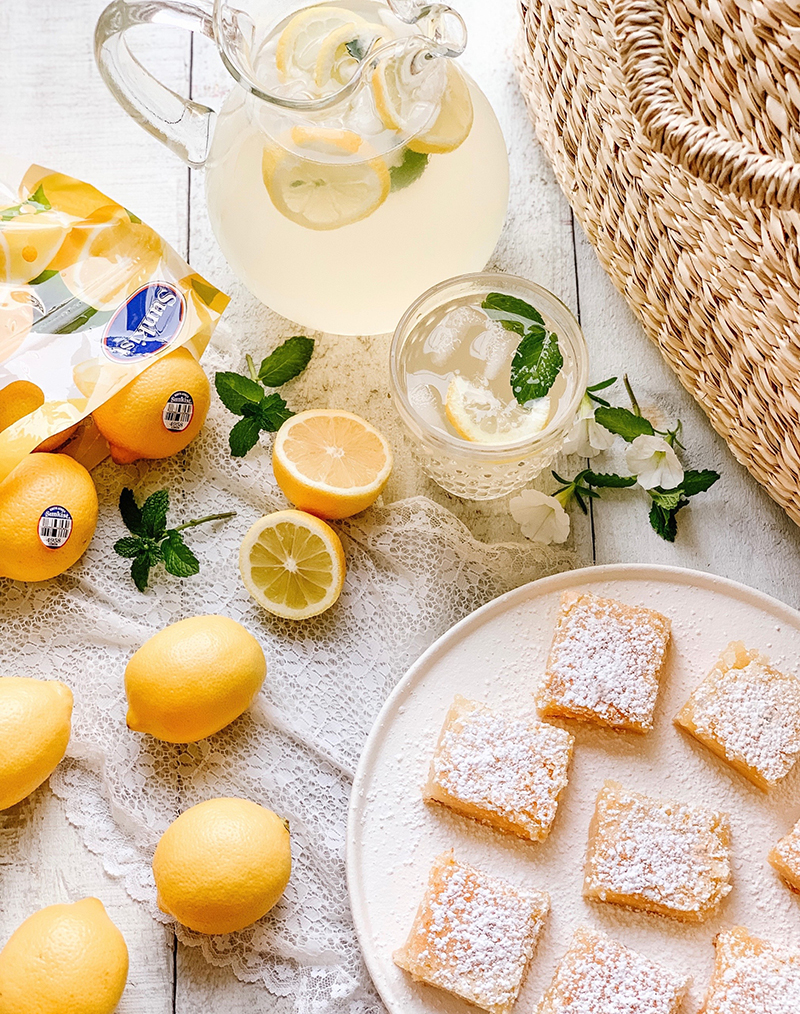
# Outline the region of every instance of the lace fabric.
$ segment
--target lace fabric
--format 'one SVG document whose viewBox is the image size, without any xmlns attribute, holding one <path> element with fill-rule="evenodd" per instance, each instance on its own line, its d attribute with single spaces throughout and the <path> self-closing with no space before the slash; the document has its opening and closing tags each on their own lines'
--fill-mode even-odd
<svg viewBox="0 0 800 1014">
<path fill-rule="evenodd" d="M 51 778 L 52 789 L 65 801 L 67 815 L 111 875 L 123 878 L 128 892 L 162 923 L 173 921 L 158 910 L 150 863 L 157 839 L 175 817 L 191 805 L 214 796 L 243 796 L 276 810 L 291 822 L 293 875 L 283 899 L 267 917 L 240 933 L 210 938 L 175 925 L 181 942 L 201 949 L 209 963 L 229 966 L 242 981 L 261 981 L 274 996 L 294 996 L 297 1014 L 365 1014 L 383 1009 L 363 965 L 350 914 L 345 877 L 345 846 L 348 797 L 359 754 L 381 705 L 410 664 L 442 633 L 477 607 L 518 584 L 575 565 L 568 550 L 525 542 L 490 545 L 476 541 L 462 523 L 443 507 L 422 496 L 403 500 L 336 524 L 347 554 L 348 575 L 340 601 L 323 616 L 297 624 L 267 615 L 251 601 L 240 580 L 237 563 L 239 543 L 250 524 L 265 513 L 286 505 L 274 484 L 265 447 L 241 460 L 231 459 L 227 445 L 231 418 L 216 399 L 203 435 L 179 458 L 121 468 L 107 461 L 94 471 L 102 509 L 95 539 L 79 565 L 59 579 L 36 586 L 0 582 L 5 640 L 14 674 L 64 679 L 76 694 L 73 733 L 67 758 Z M 259 638 L 267 656 L 268 676 L 257 703 L 229 728 L 200 743 L 175 746 L 127 730 L 123 672 L 130 654 L 157 630 L 183 617 L 204 612 L 231 615 Z M 165 486 L 171 491 L 171 523 L 236 508 L 237 518 L 192 530 L 188 540 L 201 562 L 200 574 L 183 582 L 157 570 L 149 593 L 139 594 L 128 575 L 128 563 L 113 554 L 112 543 L 124 533 L 116 504 L 123 485 L 135 485 L 140 496 Z M 240 368 L 240 357 L 216 344 L 203 359 L 207 370 Z"/>
</svg>

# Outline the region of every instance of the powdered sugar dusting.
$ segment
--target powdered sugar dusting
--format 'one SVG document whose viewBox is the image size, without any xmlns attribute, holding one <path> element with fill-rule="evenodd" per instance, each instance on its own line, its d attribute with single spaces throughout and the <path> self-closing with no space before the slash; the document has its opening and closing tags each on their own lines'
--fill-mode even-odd
<svg viewBox="0 0 800 1014">
<path fill-rule="evenodd" d="M 614 782 L 607 782 L 598 798 L 586 864 L 584 892 L 587 897 L 613 901 L 685 918 L 702 916 L 731 891 L 728 819 L 720 813 L 682 804 L 655 800 L 638 793 L 626 791 Z"/>
<path fill-rule="evenodd" d="M 496 713 L 484 705 L 457 697 L 447 719 L 432 763 L 426 797 L 460 809 L 458 803 L 467 804 L 467 814 L 491 823 L 499 818 L 510 829 L 524 837 L 539 840 L 546 836 L 556 815 L 559 795 L 566 786 L 573 739 L 567 731 L 537 721 L 532 717 Z"/>
<path fill-rule="evenodd" d="M 615 601 L 584 594 L 563 604 L 547 663 L 546 680 L 537 697 L 542 714 L 589 719 L 624 728 L 648 729 L 652 727 L 660 674 L 669 637 L 669 621 L 651 609 L 631 607 Z"/>
<path fill-rule="evenodd" d="M 755 651 L 747 650 L 741 643 L 733 642 L 706 678 L 692 694 L 679 720 L 699 736 L 712 740 L 730 762 L 738 762 L 752 769 L 768 784 L 774 784 L 786 775 L 800 756 L 800 680 L 780 672 L 769 665 L 768 660 Z"/>
<path fill-rule="evenodd" d="M 774 849 L 775 854 L 786 866 L 796 885 L 800 883 L 800 820 L 791 831 L 778 842 Z"/>
<path fill-rule="evenodd" d="M 582 927 L 575 932 L 570 948 L 559 965 L 552 983 L 538 1009 L 537 1014 L 676 1014 L 687 983 L 635 951 L 611 939 L 603 933 Z"/>
<path fill-rule="evenodd" d="M 430 875 L 428 888 L 406 946 L 394 956 L 396 962 L 427 983 L 446 989 L 487 1010 L 500 1013 L 514 1002 L 549 905 L 549 899 L 545 893 L 519 889 L 501 879 L 454 860 L 450 852 L 437 858 Z"/>
<path fill-rule="evenodd" d="M 706 1003 L 706 1014 L 797 1014 L 800 1009 L 800 952 L 782 949 L 751 937 L 745 929 L 738 927 L 719 936 L 716 941 L 716 963 L 712 984 Z"/>
</svg>

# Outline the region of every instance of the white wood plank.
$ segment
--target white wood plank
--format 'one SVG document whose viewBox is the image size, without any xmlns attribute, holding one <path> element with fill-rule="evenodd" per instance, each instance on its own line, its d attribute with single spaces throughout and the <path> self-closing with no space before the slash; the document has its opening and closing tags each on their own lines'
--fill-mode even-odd
<svg viewBox="0 0 800 1014">
<path fill-rule="evenodd" d="M 595 381 L 627 371 L 643 410 L 654 408 L 669 418 L 683 421 L 684 462 L 688 468 L 715 468 L 722 477 L 709 492 L 698 496 L 679 516 L 677 541 L 672 545 L 658 538 L 646 519 L 650 501 L 643 492 L 607 493 L 594 507 L 596 562 L 652 562 L 708 571 L 743 582 L 795 606 L 800 606 L 800 531 L 735 459 L 649 340 L 603 270 L 582 231 L 576 225 L 577 257 L 582 325 L 590 345 L 591 375 Z M 614 391 L 619 404 L 629 404 L 620 384 Z M 617 455 L 617 465 L 625 472 L 623 456 Z"/>
</svg>

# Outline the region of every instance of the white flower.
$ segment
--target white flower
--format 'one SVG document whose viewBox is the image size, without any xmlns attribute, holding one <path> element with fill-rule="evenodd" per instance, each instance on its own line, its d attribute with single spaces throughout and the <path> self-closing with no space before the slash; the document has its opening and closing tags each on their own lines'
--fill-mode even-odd
<svg viewBox="0 0 800 1014">
<path fill-rule="evenodd" d="M 599 453 L 608 449 L 614 441 L 615 435 L 595 420 L 595 405 L 585 393 L 580 403 L 576 419 L 570 432 L 567 437 L 562 449 L 565 454 L 578 454 L 583 457 L 592 457 Z"/>
<path fill-rule="evenodd" d="M 557 497 L 547 495 L 535 489 L 526 489 L 517 496 L 512 498 L 509 503 L 510 511 L 514 519 L 520 524 L 523 534 L 531 540 L 548 545 L 552 543 L 562 543 L 567 539 L 570 529 L 570 517 Z"/>
<path fill-rule="evenodd" d="M 666 490 L 676 488 L 684 479 L 684 470 L 674 450 L 662 436 L 643 434 L 635 438 L 628 447 L 626 453 L 626 462 L 631 472 L 636 474 L 639 485 L 648 490 L 659 486 Z"/>
</svg>

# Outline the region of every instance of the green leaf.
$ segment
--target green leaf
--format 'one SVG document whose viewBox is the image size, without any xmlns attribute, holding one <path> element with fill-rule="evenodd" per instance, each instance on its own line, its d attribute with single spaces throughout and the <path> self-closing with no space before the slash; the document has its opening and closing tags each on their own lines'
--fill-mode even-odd
<svg viewBox="0 0 800 1014">
<path fill-rule="evenodd" d="M 259 419 L 250 417 L 239 420 L 233 427 L 229 435 L 229 443 L 231 454 L 235 457 L 243 457 L 257 443 L 262 426 Z"/>
<path fill-rule="evenodd" d="M 286 340 L 262 361 L 258 374 L 258 379 L 267 387 L 275 388 L 281 386 L 301 373 L 306 367 L 312 356 L 315 344 L 314 340 L 304 336 L 296 336 Z"/>
<path fill-rule="evenodd" d="M 355 59 L 359 61 L 363 60 L 366 55 L 366 50 L 361 39 L 355 38 L 345 44 L 348 53 Z"/>
<path fill-rule="evenodd" d="M 521 299 L 504 293 L 492 292 L 482 301 L 481 306 L 491 319 L 504 321 L 505 319 L 514 320 L 521 324 L 526 328 L 533 322 L 545 327 L 545 321 L 539 312 L 530 304 Z"/>
<path fill-rule="evenodd" d="M 655 488 L 648 491 L 653 501 L 666 511 L 674 511 L 681 502 L 683 495 L 681 488 L 665 492 Z"/>
<path fill-rule="evenodd" d="M 0 221 L 8 221 L 22 214 L 22 208 L 32 208 L 36 213 L 40 212 L 50 210 L 52 206 L 44 192 L 43 186 L 41 183 L 34 194 L 30 196 L 23 202 L 15 206 L 3 209 L 0 213 Z"/>
<path fill-rule="evenodd" d="M 596 473 L 590 470 L 586 470 L 583 474 L 584 481 L 591 486 L 601 488 L 627 488 L 636 484 L 637 478 L 634 474 L 626 476 L 612 473 Z"/>
<path fill-rule="evenodd" d="M 628 442 L 633 441 L 636 437 L 644 434 L 653 435 L 654 429 L 651 423 L 645 417 L 638 415 L 624 408 L 600 406 L 595 410 L 595 420 L 612 432 L 621 436 Z"/>
<path fill-rule="evenodd" d="M 142 220 L 127 208 L 123 210 L 125 210 L 128 215 L 130 220 L 132 224 L 141 224 Z"/>
<path fill-rule="evenodd" d="M 685 497 L 690 497 L 702 492 L 706 491 L 717 482 L 720 477 L 719 473 L 713 470 L 706 469 L 701 471 L 693 470 L 686 470 L 680 488 Z"/>
<path fill-rule="evenodd" d="M 38 285 L 59 274 L 58 270 L 46 269 L 29 282 L 30 285 Z"/>
<path fill-rule="evenodd" d="M 131 567 L 131 576 L 137 588 L 140 592 L 144 592 L 148 585 L 150 572 L 153 566 L 162 561 L 162 556 L 159 548 L 155 547 L 136 557 L 133 561 Z"/>
<path fill-rule="evenodd" d="M 222 402 L 228 410 L 238 415 L 243 414 L 242 409 L 248 403 L 258 404 L 264 396 L 264 392 L 258 383 L 251 379 L 234 372 L 225 372 L 215 373 L 215 387 Z"/>
<path fill-rule="evenodd" d="M 613 385 L 617 381 L 618 377 L 612 377 L 606 380 L 590 386 L 586 388 L 587 392 L 596 392 L 607 388 Z"/>
<path fill-rule="evenodd" d="M 403 153 L 403 157 L 400 164 L 390 167 L 391 189 L 393 191 L 404 189 L 419 179 L 427 166 L 429 158 L 428 154 L 416 152 L 407 147 Z"/>
<path fill-rule="evenodd" d="M 136 502 L 132 489 L 126 487 L 121 492 L 119 500 L 119 509 L 124 524 L 134 535 L 143 536 L 146 534 L 142 519 L 142 512 Z"/>
<path fill-rule="evenodd" d="M 114 543 L 113 550 L 120 556 L 124 558 L 135 558 L 146 550 L 145 544 L 141 538 L 134 536 L 130 536 L 121 538 Z"/>
<path fill-rule="evenodd" d="M 186 545 L 180 532 L 173 530 L 167 531 L 167 537 L 161 545 L 161 550 L 166 570 L 177 577 L 187 577 L 198 573 L 200 568 L 199 561 L 188 546 Z"/>
<path fill-rule="evenodd" d="M 502 326 L 502 327 L 508 331 L 514 332 L 522 336 L 524 336 L 526 328 L 521 321 L 508 319 L 501 319 L 498 321 Z"/>
<path fill-rule="evenodd" d="M 661 538 L 669 542 L 674 542 L 677 532 L 676 511 L 666 511 L 654 501 L 652 502 L 649 514 L 649 520 L 652 527 Z"/>
<path fill-rule="evenodd" d="M 557 336 L 542 326 L 533 325 L 518 346 L 512 361 L 510 378 L 512 390 L 518 402 L 523 406 L 532 400 L 543 397 L 548 393 L 563 365 L 563 358 L 559 348 Z"/>
<path fill-rule="evenodd" d="M 145 535 L 157 540 L 162 537 L 166 528 L 167 513 L 169 508 L 169 494 L 167 489 L 162 489 L 154 492 L 147 498 L 142 506 L 141 516 Z"/>
<path fill-rule="evenodd" d="M 258 418 L 262 429 L 274 432 L 278 430 L 284 422 L 294 414 L 288 407 L 284 399 L 276 392 L 263 399 L 259 406 Z"/>
</svg>

